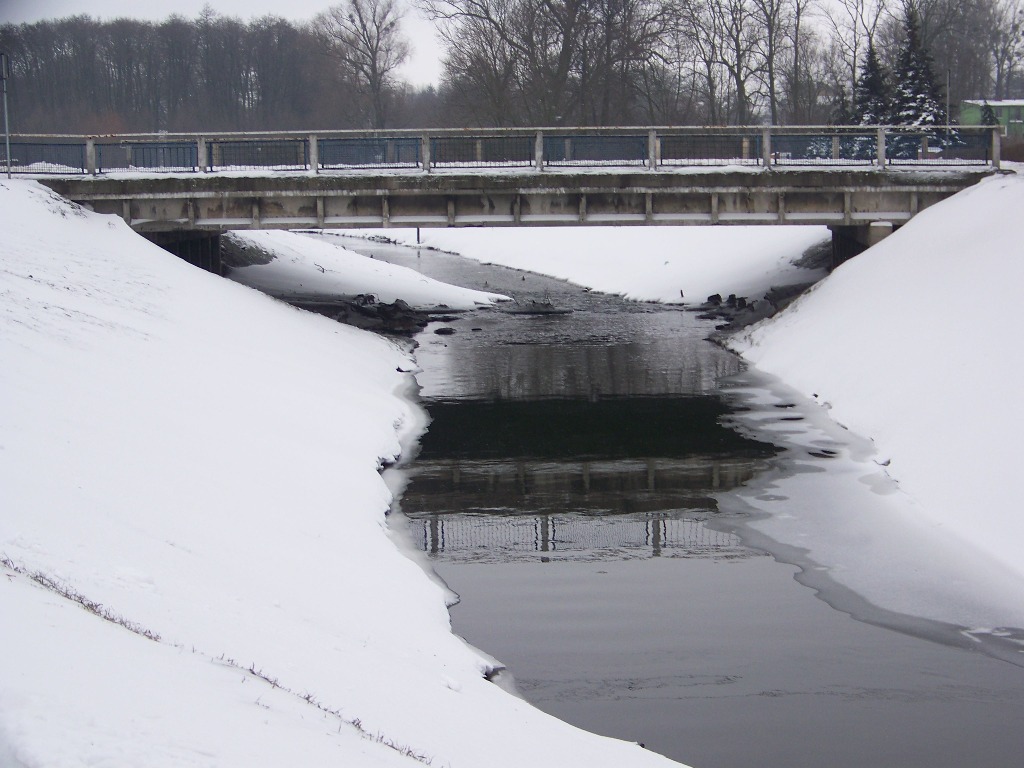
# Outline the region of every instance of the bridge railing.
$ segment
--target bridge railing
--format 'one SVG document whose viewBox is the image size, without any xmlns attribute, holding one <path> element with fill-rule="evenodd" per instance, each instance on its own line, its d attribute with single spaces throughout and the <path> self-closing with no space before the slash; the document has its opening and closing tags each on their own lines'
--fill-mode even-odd
<svg viewBox="0 0 1024 768">
<path fill-rule="evenodd" d="M 926 166 L 931 167 L 1000 166 L 1000 127 L 966 126 L 932 128 L 855 126 L 750 126 L 746 127 L 661 127 L 472 129 L 308 132 L 108 135 L 104 136 L 12 135 L 10 162 L 0 145 L 0 166 L 17 173 L 66 175 L 169 172 L 275 171 L 308 172 L 384 169 L 417 169 L 421 171 L 466 168 L 523 168 L 541 172 L 546 169 L 600 167 L 666 168 L 744 166 L 782 167 L 791 166 Z"/>
</svg>

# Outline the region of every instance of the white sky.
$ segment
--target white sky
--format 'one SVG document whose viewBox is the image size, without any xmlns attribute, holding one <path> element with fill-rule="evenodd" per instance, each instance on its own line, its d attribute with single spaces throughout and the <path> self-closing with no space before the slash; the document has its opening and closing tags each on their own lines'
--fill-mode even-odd
<svg viewBox="0 0 1024 768">
<path fill-rule="evenodd" d="M 176 0 L 172 5 L 160 3 L 142 3 L 137 0 L 66 0 L 0 0 L 0 23 L 10 22 L 17 23 L 82 14 L 103 18 L 127 17 L 154 20 L 160 20 L 174 13 L 190 18 L 197 16 L 205 5 L 209 4 L 218 13 L 245 19 L 270 15 L 275 15 L 298 21 L 308 20 L 339 0 Z M 408 9 L 404 23 L 405 31 L 412 43 L 412 57 L 401 72 L 407 80 L 416 85 L 436 84 L 439 79 L 441 48 L 434 34 L 433 25 L 407 2 Z"/>
</svg>

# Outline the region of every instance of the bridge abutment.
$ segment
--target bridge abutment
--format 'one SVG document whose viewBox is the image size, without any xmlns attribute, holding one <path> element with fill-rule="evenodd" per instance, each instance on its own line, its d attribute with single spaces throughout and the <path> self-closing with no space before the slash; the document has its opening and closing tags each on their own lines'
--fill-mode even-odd
<svg viewBox="0 0 1024 768">
<path fill-rule="evenodd" d="M 890 235 L 898 227 L 893 222 L 880 221 L 862 225 L 829 225 L 832 236 L 832 270 L 846 261 L 861 253 Z"/>
<path fill-rule="evenodd" d="M 193 265 L 219 275 L 224 274 L 221 256 L 221 232 L 171 231 L 168 232 L 153 232 L 143 233 L 145 237 L 155 244 Z"/>
</svg>

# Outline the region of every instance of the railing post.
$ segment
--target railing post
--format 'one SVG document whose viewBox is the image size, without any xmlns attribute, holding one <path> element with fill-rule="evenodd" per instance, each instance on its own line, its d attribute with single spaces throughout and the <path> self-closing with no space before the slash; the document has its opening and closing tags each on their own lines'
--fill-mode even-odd
<svg viewBox="0 0 1024 768">
<path fill-rule="evenodd" d="M 97 159 L 95 139 L 89 136 L 86 140 L 86 172 L 92 175 L 97 175 Z"/>
<path fill-rule="evenodd" d="M 1001 165 L 1001 127 L 997 126 L 991 127 L 991 162 L 994 169 L 999 170 Z"/>
<path fill-rule="evenodd" d="M 762 129 L 762 157 L 764 165 L 767 168 L 771 166 L 772 162 L 772 155 L 771 132 L 771 128 L 767 126 Z"/>
<path fill-rule="evenodd" d="M 431 152 L 430 139 L 428 134 L 423 134 L 421 140 L 421 162 L 423 170 L 427 173 L 429 173 L 431 169 Z"/>
<path fill-rule="evenodd" d="M 319 162 L 318 139 L 315 134 L 311 134 L 308 138 L 308 153 L 309 170 L 311 174 L 318 174 Z"/>
<path fill-rule="evenodd" d="M 198 137 L 196 142 L 197 146 L 197 161 L 198 169 L 202 172 L 206 172 L 209 168 L 207 143 L 204 137 Z"/>
<path fill-rule="evenodd" d="M 832 136 L 832 158 L 835 162 L 840 159 L 841 149 L 840 138 L 838 134 Z"/>
<path fill-rule="evenodd" d="M 886 162 L 886 132 L 884 127 L 877 128 L 876 151 L 876 162 L 878 167 L 884 169 Z"/>
<path fill-rule="evenodd" d="M 544 140 L 542 131 L 537 131 L 536 133 L 534 147 L 534 155 L 535 167 L 538 172 L 542 172 L 544 165 Z"/>
<path fill-rule="evenodd" d="M 658 146 L 658 141 L 657 132 L 651 129 L 648 133 L 648 166 L 650 170 L 656 170 L 658 167 L 658 154 L 657 150 Z"/>
</svg>

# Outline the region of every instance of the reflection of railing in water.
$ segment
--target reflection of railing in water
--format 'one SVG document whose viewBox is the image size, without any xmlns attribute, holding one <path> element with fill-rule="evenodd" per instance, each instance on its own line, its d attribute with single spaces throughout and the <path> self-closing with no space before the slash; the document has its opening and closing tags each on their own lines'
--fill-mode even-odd
<svg viewBox="0 0 1024 768">
<path fill-rule="evenodd" d="M 410 516 L 422 517 L 428 514 L 475 513 L 514 509 L 535 514 L 582 514 L 591 520 L 596 515 L 663 515 L 666 510 L 689 510 L 690 514 L 715 510 L 714 493 L 735 488 L 748 480 L 758 471 L 761 461 L 753 459 L 711 459 L 706 456 L 687 459 L 648 459 L 609 461 L 541 461 L 519 460 L 491 461 L 450 460 L 418 461 L 409 470 L 411 480 L 403 495 L 403 507 Z"/>
<path fill-rule="evenodd" d="M 710 529 L 701 520 L 663 517 L 597 517 L 582 515 L 481 515 L 451 514 L 417 518 L 413 523 L 423 551 L 447 559 L 481 561 L 508 561 L 551 557 L 561 559 L 620 559 L 655 556 L 688 557 L 743 557 L 752 555 L 733 534 Z"/>
</svg>

